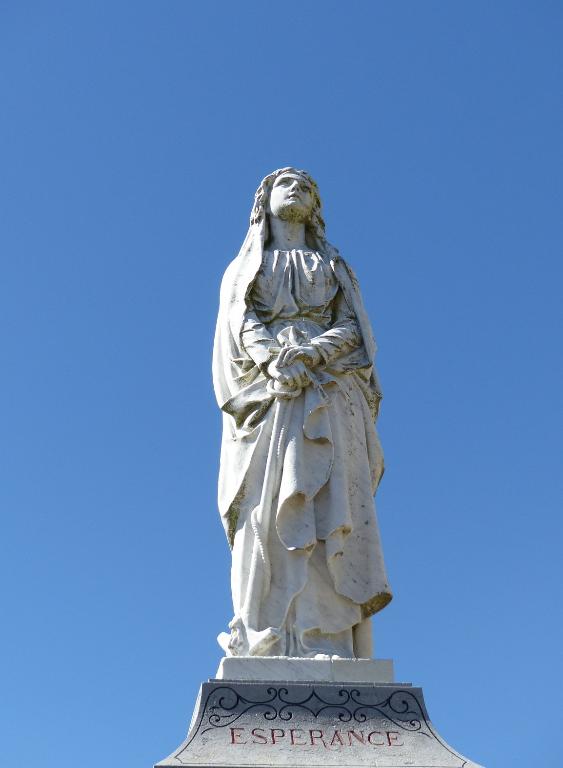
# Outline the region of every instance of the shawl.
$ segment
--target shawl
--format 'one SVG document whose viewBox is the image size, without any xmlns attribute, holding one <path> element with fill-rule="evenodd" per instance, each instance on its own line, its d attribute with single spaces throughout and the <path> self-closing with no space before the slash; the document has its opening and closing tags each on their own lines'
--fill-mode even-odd
<svg viewBox="0 0 563 768">
<path fill-rule="evenodd" d="M 239 439 L 249 435 L 259 426 L 262 417 L 271 405 L 274 397 L 266 388 L 267 378 L 245 350 L 241 338 L 241 333 L 252 287 L 261 266 L 264 247 L 264 224 L 251 224 L 239 253 L 226 270 L 221 284 L 219 308 L 213 350 L 213 382 L 216 399 L 227 420 L 233 420 L 230 425 L 224 423 L 224 440 L 225 431 Z M 340 372 L 354 371 L 374 420 L 377 416 L 382 395 L 374 365 L 376 346 L 370 322 L 366 313 L 357 280 L 351 268 L 333 247 L 326 242 L 315 248 L 327 257 L 348 306 L 354 313 L 363 341 L 363 345 L 337 361 L 336 366 Z M 219 507 L 231 546 L 237 516 L 235 501 L 240 490 L 235 483 L 229 483 L 229 488 L 219 492 Z"/>
</svg>

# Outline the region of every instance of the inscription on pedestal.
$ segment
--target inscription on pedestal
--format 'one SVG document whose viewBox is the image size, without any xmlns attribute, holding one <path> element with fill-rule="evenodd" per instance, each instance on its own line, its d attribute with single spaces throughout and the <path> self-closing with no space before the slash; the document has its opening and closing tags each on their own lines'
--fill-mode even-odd
<svg viewBox="0 0 563 768">
<path fill-rule="evenodd" d="M 399 731 L 371 731 L 366 734 L 364 730 L 314 729 L 304 730 L 300 728 L 291 728 L 287 729 L 277 728 L 266 729 L 257 727 L 248 733 L 248 729 L 241 727 L 230 727 L 230 744 L 235 745 L 260 744 L 288 744 L 293 747 L 314 746 L 321 746 L 325 749 L 356 746 L 360 744 L 369 746 L 403 746 Z"/>
<path fill-rule="evenodd" d="M 286 684 L 213 681 L 203 685 L 196 713 L 187 739 L 176 752 L 164 761 L 159 766 L 285 766 L 366 766 L 384 768 L 477 768 L 444 742 L 433 729 L 427 714 L 420 689 L 393 685 L 356 685 L 313 683 L 296 683 Z"/>
</svg>

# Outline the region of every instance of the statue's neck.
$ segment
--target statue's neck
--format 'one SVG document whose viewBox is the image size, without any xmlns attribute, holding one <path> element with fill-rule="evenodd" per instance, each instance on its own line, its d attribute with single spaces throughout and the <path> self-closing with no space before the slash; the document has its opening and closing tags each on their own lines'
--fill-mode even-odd
<svg viewBox="0 0 563 768">
<path fill-rule="evenodd" d="M 305 236 L 305 224 L 302 222 L 285 221 L 271 215 L 269 219 L 270 236 L 268 246 L 272 250 L 286 250 L 299 249 L 306 250 L 307 246 Z"/>
</svg>

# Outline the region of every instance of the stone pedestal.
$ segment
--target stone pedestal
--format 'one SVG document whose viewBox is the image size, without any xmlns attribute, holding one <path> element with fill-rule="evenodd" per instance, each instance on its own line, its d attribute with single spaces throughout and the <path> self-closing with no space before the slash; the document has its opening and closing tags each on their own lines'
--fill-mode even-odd
<svg viewBox="0 0 563 768">
<path fill-rule="evenodd" d="M 370 766 L 376 768 L 480 768 L 453 750 L 436 732 L 429 718 L 420 688 L 373 678 L 390 676 L 391 662 L 335 659 L 320 660 L 260 658 L 224 659 L 220 665 L 217 678 L 202 685 L 187 738 L 170 756 L 158 764 L 159 768 L 185 766 L 270 768 L 274 766 L 325 768 L 329 766 Z M 309 680 L 295 680 L 300 674 L 309 675 Z M 361 670 L 367 680 L 357 681 Z M 334 680 L 335 673 L 343 679 Z"/>
<path fill-rule="evenodd" d="M 253 657 L 226 657 L 221 660 L 216 676 L 220 680 L 260 681 L 307 682 L 318 681 L 322 682 L 371 683 L 392 683 L 394 679 L 393 660 L 351 659 L 344 659 L 335 657 L 317 658 L 266 657 L 255 656 Z"/>
</svg>

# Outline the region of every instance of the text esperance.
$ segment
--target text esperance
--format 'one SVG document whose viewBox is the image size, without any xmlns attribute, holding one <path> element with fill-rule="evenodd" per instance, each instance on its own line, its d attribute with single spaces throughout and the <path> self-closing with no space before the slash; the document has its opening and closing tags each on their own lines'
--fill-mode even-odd
<svg viewBox="0 0 563 768">
<path fill-rule="evenodd" d="M 286 729 L 278 728 L 266 729 L 257 727 L 251 730 L 241 727 L 230 727 L 230 744 L 235 745 L 255 744 L 268 745 L 284 744 L 288 746 L 302 747 L 307 746 L 322 746 L 326 748 L 350 747 L 360 745 L 376 747 L 391 747 L 404 746 L 398 731 L 372 731 L 367 733 L 359 730 L 343 730 L 333 729 L 326 731 L 319 729 L 302 729 L 296 728 Z"/>
</svg>

